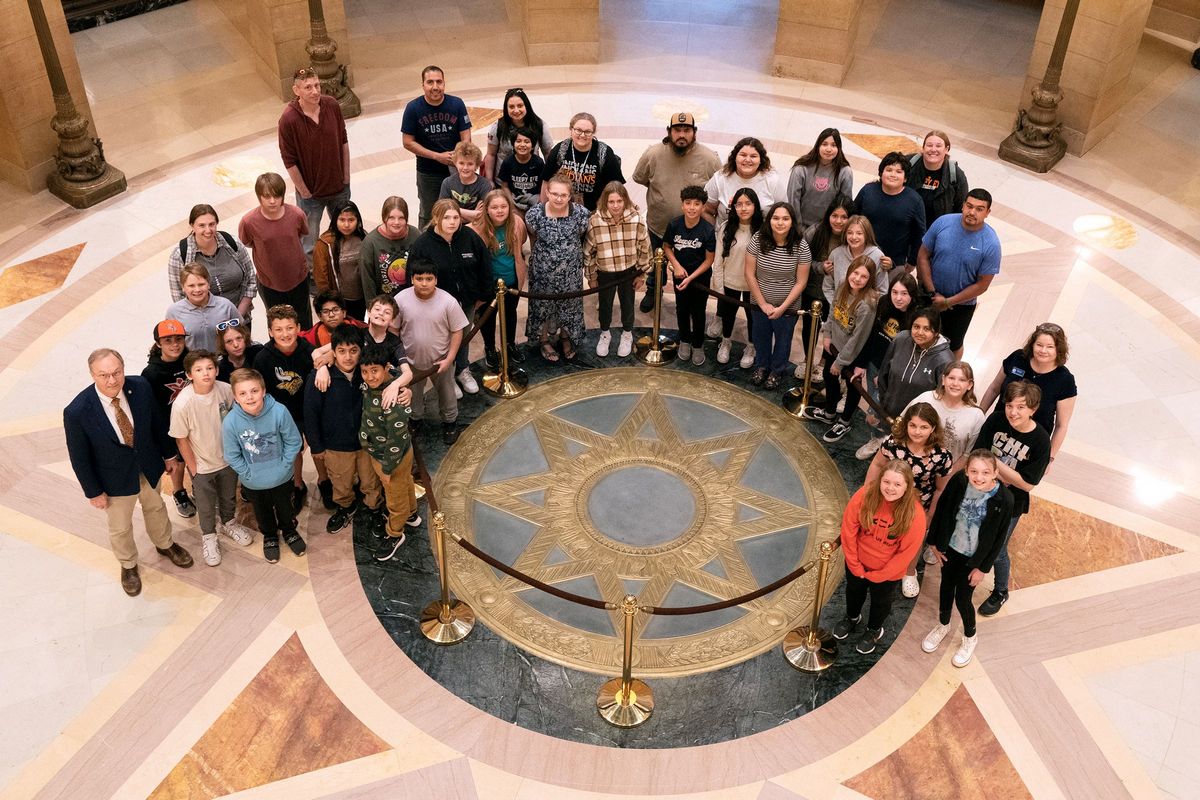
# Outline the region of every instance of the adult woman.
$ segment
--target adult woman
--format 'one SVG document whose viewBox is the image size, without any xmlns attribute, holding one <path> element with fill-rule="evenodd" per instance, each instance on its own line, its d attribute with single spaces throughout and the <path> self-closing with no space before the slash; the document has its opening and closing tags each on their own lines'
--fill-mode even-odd
<svg viewBox="0 0 1200 800">
<path fill-rule="evenodd" d="M 193 206 L 189 215 L 190 232 L 170 253 L 168 259 L 168 277 L 172 302 L 183 300 L 180 272 L 185 264 L 196 263 L 203 265 L 208 271 L 211 285 L 216 294 L 233 303 L 238 309 L 238 316 L 248 320 L 258 288 L 255 268 L 248 248 L 238 242 L 235 236 L 217 229 L 219 218 L 215 209 L 206 203 Z"/>
<path fill-rule="evenodd" d="M 857 210 L 871 221 L 881 249 L 893 261 L 888 280 L 893 280 L 910 265 L 915 265 L 922 238 L 927 228 L 923 204 L 916 192 L 905 185 L 909 170 L 908 157 L 898 151 L 885 154 L 879 165 L 879 180 L 863 186 L 855 199 Z"/>
<path fill-rule="evenodd" d="M 890 612 L 896 588 L 907 565 L 918 551 L 925 531 L 926 524 L 911 470 L 905 462 L 894 459 L 853 495 L 844 512 L 841 525 L 841 538 L 846 570 L 845 588 L 846 616 L 835 625 L 832 635 L 840 641 L 852 635 L 862 620 L 861 611 L 869 593 L 872 600 L 866 628 L 855 649 L 864 655 L 873 652 L 884 631 L 884 624 Z"/>
<path fill-rule="evenodd" d="M 346 201 L 337 207 L 327 231 L 320 236 L 314 246 L 313 255 L 313 279 L 319 291 L 331 291 L 343 297 L 346 314 L 351 319 L 362 322 L 365 316 L 367 296 L 364 291 L 360 268 L 361 245 L 367 234 L 363 227 L 361 213 L 354 202 Z"/>
<path fill-rule="evenodd" d="M 748 246 L 744 264 L 744 275 L 755 305 L 752 311 L 755 355 L 752 383 L 771 389 L 777 388 L 787 367 L 796 317 L 785 312 L 798 310 L 799 299 L 807 283 L 811 259 L 808 246 L 797 228 L 795 210 L 787 202 L 776 202 L 768 209 L 763 225 Z"/>
<path fill-rule="evenodd" d="M 832 297 L 827 297 L 822 289 L 825 276 L 825 266 L 832 252 L 843 244 L 847 222 L 854 213 L 853 203 L 849 194 L 836 194 L 821 219 L 804 230 L 804 236 L 809 245 L 813 263 L 822 265 L 821 269 L 811 268 L 808 281 L 802 296 L 802 306 L 809 310 L 815 300 L 821 303 L 821 320 L 827 320 Z M 807 315 L 802 320 L 802 341 L 806 347 L 810 338 L 811 326 L 816 322 Z M 819 383 L 822 379 L 819 355 L 811 366 L 812 380 Z M 805 369 L 809 368 L 806 360 L 798 364 L 795 375 L 799 379 L 803 379 Z"/>
<path fill-rule="evenodd" d="M 368 300 L 380 294 L 394 295 L 408 285 L 407 266 L 412 245 L 416 241 L 419 232 L 407 223 L 409 208 L 403 197 L 390 196 L 383 202 L 381 214 L 382 223 L 365 236 L 360 247 L 360 276 L 364 297 Z"/>
<path fill-rule="evenodd" d="M 876 244 L 873 229 L 869 220 L 861 215 L 853 215 L 847 219 L 844 230 L 844 243 L 831 251 L 828 258 L 822 263 L 823 280 L 822 291 L 827 302 L 832 302 L 835 289 L 844 279 L 850 263 L 863 256 L 869 257 L 876 264 L 875 287 L 881 295 L 887 292 L 889 287 L 888 272 L 892 265 L 891 261 Z"/>
<path fill-rule="evenodd" d="M 185 326 L 187 347 L 192 350 L 200 349 L 212 351 L 215 347 L 217 332 L 227 327 L 240 325 L 242 321 L 238 308 L 226 298 L 212 294 L 210 290 L 210 277 L 207 269 L 199 263 L 190 263 L 181 268 L 180 275 L 184 297 L 167 308 L 164 318 L 178 320 Z"/>
<path fill-rule="evenodd" d="M 865 386 L 872 398 L 879 399 L 877 379 L 886 351 L 898 333 L 911 328 L 912 319 L 917 309 L 915 301 L 918 289 L 916 278 L 905 272 L 893 281 L 888 293 L 879 304 L 871 335 L 856 361 L 851 380 L 856 381 L 865 380 Z M 856 451 L 856 459 L 869 460 L 878 449 L 885 435 L 881 433 L 872 437 Z"/>
<path fill-rule="evenodd" d="M 825 128 L 819 135 L 810 151 L 796 160 L 790 173 L 787 190 L 787 197 L 799 214 L 802 230 L 820 222 L 834 197 L 840 195 L 853 196 L 853 176 L 851 167 L 843 152 L 840 132 L 835 128 Z"/>
<path fill-rule="evenodd" d="M 547 188 L 549 179 L 562 173 L 571 181 L 573 191 L 589 212 L 595 212 L 602 188 L 612 181 L 625 182 L 621 167 L 621 158 L 610 146 L 596 138 L 598 127 L 594 116 L 586 112 L 580 112 L 573 115 L 569 121 L 570 137 L 557 144 L 545 158 L 542 187 L 542 200 L 548 200 Z"/>
<path fill-rule="evenodd" d="M 905 185 L 917 192 L 923 202 L 927 227 L 940 216 L 961 211 L 966 199 L 969 188 L 965 174 L 955 161 L 949 158 L 950 140 L 947 134 L 939 130 L 932 130 L 924 137 L 921 154 L 909 158 L 910 166 Z"/>
<path fill-rule="evenodd" d="M 505 94 L 502 106 L 502 116 L 487 129 L 487 150 L 482 166 L 482 174 L 495 183 L 499 165 L 512 154 L 516 130 L 521 129 L 529 130 L 535 150 L 540 148 L 543 159 L 547 157 L 554 145 L 547 126 L 534 110 L 524 90 L 520 88 L 511 88 Z"/>
<path fill-rule="evenodd" d="M 470 227 L 480 237 L 491 256 L 491 275 L 493 282 L 502 279 L 507 287 L 519 289 L 525 284 L 527 269 L 523 249 L 527 236 L 524 222 L 515 211 L 513 200 L 505 190 L 498 189 L 488 192 L 483 199 L 484 213 Z M 525 360 L 515 344 L 518 296 L 510 293 L 504 296 L 505 332 L 509 359 L 519 362 Z M 482 329 L 485 346 L 485 361 L 489 366 L 498 367 L 499 359 L 495 338 L 497 312 L 489 316 Z"/>
<path fill-rule="evenodd" d="M 238 369 L 253 366 L 255 358 L 263 348 L 262 344 L 251 342 L 247 326 L 232 326 L 218 332 L 217 341 L 217 352 L 219 356 L 218 373 L 218 380 L 228 383 L 233 372 Z"/>
<path fill-rule="evenodd" d="M 1078 391 L 1073 375 L 1065 365 L 1069 355 L 1069 348 L 1064 329 L 1053 323 L 1042 323 L 1035 328 L 1022 349 L 1013 351 L 1002 363 L 1001 368 L 985 392 L 981 407 L 986 410 L 1002 395 L 1004 387 L 1017 380 L 1026 380 L 1038 386 L 1042 391 L 1041 403 L 1032 418 L 1051 436 L 1051 462 L 1065 440 L 1072 416 Z"/>
<path fill-rule="evenodd" d="M 739 306 L 735 303 L 749 302 L 753 300 L 745 275 L 745 258 L 750 241 L 757 231 L 763 227 L 764 217 L 757 193 L 752 189 L 743 187 L 735 192 L 732 199 L 733 214 L 717 230 L 718 246 L 713 266 L 714 280 L 722 283 L 724 296 L 735 302 L 719 301 L 717 310 L 721 323 L 721 341 L 718 348 L 717 361 L 721 364 L 729 363 L 731 339 Z M 739 365 L 743 369 L 749 369 L 754 362 L 755 354 L 754 344 L 750 343 L 744 349 Z M 753 343 L 753 312 L 746 308 L 747 339 Z"/>
<path fill-rule="evenodd" d="M 531 239 L 529 290 L 535 293 L 562 293 L 582 290 L 583 262 L 582 240 L 587 231 L 590 214 L 585 207 L 571 201 L 572 185 L 568 177 L 556 174 L 544 184 L 547 200 L 530 209 L 525 218 Z M 559 300 L 531 300 L 529 304 L 526 335 L 530 338 L 537 337 L 543 358 L 553 363 L 560 359 L 554 343 L 561 338 L 563 358 L 571 361 L 576 354 L 575 344 L 584 337 L 583 298 Z"/>
<path fill-rule="evenodd" d="M 650 239 L 647 224 L 622 183 L 614 181 L 605 186 L 599 199 L 597 211 L 591 215 L 583 247 L 584 266 L 589 288 L 602 287 L 598 297 L 598 313 L 600 333 L 596 347 L 596 355 L 602 358 L 608 355 L 611 342 L 610 328 L 614 298 L 620 298 L 622 332 L 618 347 L 618 357 L 628 357 L 632 351 L 635 308 L 634 293 L 645 285 L 644 276 L 650 265 Z M 636 280 L 623 280 L 630 269 L 638 271 Z"/>
<path fill-rule="evenodd" d="M 766 206 L 785 199 L 786 189 L 778 172 L 773 169 L 765 148 L 761 141 L 754 137 L 745 137 L 737 142 L 731 150 L 724 167 L 713 175 L 704 186 L 709 199 L 704 208 L 704 216 L 715 224 L 725 221 L 734 194 L 741 188 L 753 188 L 762 206 Z"/>
</svg>

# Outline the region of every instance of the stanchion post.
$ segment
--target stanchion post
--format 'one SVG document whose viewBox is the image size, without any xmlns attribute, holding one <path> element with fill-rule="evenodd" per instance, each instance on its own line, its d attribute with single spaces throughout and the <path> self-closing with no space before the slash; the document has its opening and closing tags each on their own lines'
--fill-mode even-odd
<svg viewBox="0 0 1200 800">
<path fill-rule="evenodd" d="M 821 542 L 816 593 L 813 600 L 813 610 L 809 626 L 796 628 L 786 635 L 782 647 L 784 656 L 792 666 L 801 671 L 813 673 L 821 672 L 833 665 L 836 658 L 836 643 L 828 632 L 820 628 L 820 615 L 829 574 L 830 564 L 834 547 L 832 541 Z"/>
<path fill-rule="evenodd" d="M 423 610 L 420 619 L 420 628 L 425 637 L 436 644 L 447 645 L 461 642 L 471 631 L 475 624 L 475 613 L 467 603 L 457 599 L 451 599 L 449 585 L 448 562 L 446 548 L 446 525 L 444 512 L 438 511 L 433 514 L 433 531 L 440 578 L 440 597 L 426 606 Z"/>
<path fill-rule="evenodd" d="M 784 394 L 782 406 L 789 414 L 797 418 L 801 417 L 809 402 L 811 390 L 811 375 L 814 358 L 817 353 L 822 305 L 820 301 L 813 300 L 809 311 L 800 313 L 809 315 L 811 321 L 807 347 L 805 373 L 802 387 L 794 387 Z"/>
<path fill-rule="evenodd" d="M 482 385 L 489 394 L 502 398 L 512 398 L 522 394 L 528 389 L 528 375 L 522 368 L 509 369 L 508 349 L 509 343 L 506 337 L 506 316 L 505 303 L 507 288 L 503 279 L 497 279 L 496 284 L 495 312 L 498 331 L 499 371 L 495 373 L 486 368 L 482 380 Z"/>
<path fill-rule="evenodd" d="M 596 704 L 599 714 L 609 723 L 617 727 L 630 728 L 644 723 L 652 714 L 654 706 L 653 692 L 645 682 L 631 678 L 632 666 L 634 623 L 638 611 L 637 598 L 627 594 L 620 607 L 623 613 L 623 643 L 622 676 L 605 682 L 598 693 Z"/>
<path fill-rule="evenodd" d="M 652 366 L 661 366 L 673 361 L 677 353 L 677 343 L 660 334 L 662 298 L 663 294 L 665 254 L 661 247 L 656 249 L 652 261 L 655 277 L 655 300 L 653 312 L 652 336 L 639 338 L 635 344 L 635 355 L 642 363 Z"/>
</svg>

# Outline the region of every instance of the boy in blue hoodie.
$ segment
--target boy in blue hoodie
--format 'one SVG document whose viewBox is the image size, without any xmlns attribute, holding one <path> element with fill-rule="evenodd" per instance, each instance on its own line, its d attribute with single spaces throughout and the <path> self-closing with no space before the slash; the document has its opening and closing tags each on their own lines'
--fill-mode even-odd
<svg viewBox="0 0 1200 800">
<path fill-rule="evenodd" d="M 307 547 L 297 530 L 292 501 L 292 487 L 294 462 L 303 445 L 300 433 L 288 410 L 267 394 L 264 378 L 257 370 L 244 368 L 233 372 L 230 381 L 237 406 L 226 415 L 222 425 L 224 458 L 237 474 L 250 500 L 263 540 L 264 558 L 272 564 L 279 561 L 279 531 L 283 532 L 284 540 L 296 556 L 304 556 Z"/>
</svg>

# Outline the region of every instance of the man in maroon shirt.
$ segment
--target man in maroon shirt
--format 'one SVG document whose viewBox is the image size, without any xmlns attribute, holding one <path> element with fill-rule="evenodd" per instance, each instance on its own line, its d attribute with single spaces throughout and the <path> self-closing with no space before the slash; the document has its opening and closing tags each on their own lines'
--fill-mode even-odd
<svg viewBox="0 0 1200 800">
<path fill-rule="evenodd" d="M 295 72 L 292 87 L 295 98 L 286 105 L 278 123 L 278 143 L 283 164 L 296 189 L 296 202 L 307 218 L 308 232 L 303 243 L 305 253 L 311 266 L 311 255 L 315 240 L 321 230 L 322 212 L 327 209 L 331 220 L 335 219 L 341 205 L 350 199 L 349 147 L 345 123 L 337 99 L 321 94 L 320 80 L 313 69 L 303 68 Z"/>
</svg>

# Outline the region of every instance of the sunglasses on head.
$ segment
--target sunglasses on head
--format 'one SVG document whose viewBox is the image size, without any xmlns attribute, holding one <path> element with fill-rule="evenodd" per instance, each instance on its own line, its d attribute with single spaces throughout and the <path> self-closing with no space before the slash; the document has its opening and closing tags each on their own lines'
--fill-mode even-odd
<svg viewBox="0 0 1200 800">
<path fill-rule="evenodd" d="M 218 323 L 215 328 L 219 331 L 224 331 L 229 328 L 237 327 L 241 324 L 241 320 L 238 317 Z"/>
</svg>

